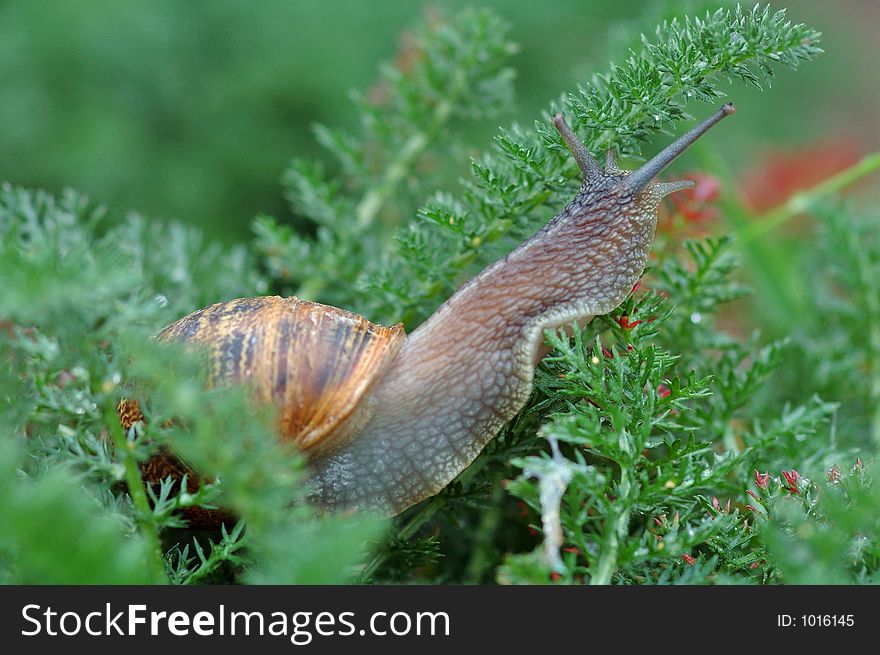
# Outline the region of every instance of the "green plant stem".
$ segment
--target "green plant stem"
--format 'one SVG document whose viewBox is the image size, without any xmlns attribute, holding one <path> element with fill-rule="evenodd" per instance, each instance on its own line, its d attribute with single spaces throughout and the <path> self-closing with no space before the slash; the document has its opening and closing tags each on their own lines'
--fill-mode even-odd
<svg viewBox="0 0 880 655">
<path fill-rule="evenodd" d="M 467 567 L 466 580 L 477 585 L 482 582 L 480 575 L 486 568 L 492 554 L 498 552 L 493 543 L 497 529 L 502 517 L 501 512 L 504 490 L 500 485 L 493 490 L 491 502 L 488 509 L 482 513 L 476 533 L 475 541 L 472 551 L 473 552 Z"/>
<path fill-rule="evenodd" d="M 431 142 L 430 136 L 439 133 L 440 126 L 445 123 L 451 112 L 452 102 L 446 101 L 438 104 L 434 111 L 427 130 L 420 131 L 410 136 L 399 149 L 396 156 L 386 168 L 382 177 L 377 183 L 371 185 L 358 204 L 355 211 L 355 218 L 351 238 L 356 239 L 369 229 L 389 198 L 397 187 L 406 177 L 417 160 Z M 303 281 L 294 295 L 305 300 L 315 300 L 330 281 L 324 278 L 311 278 Z"/>
<path fill-rule="evenodd" d="M 851 166 L 806 190 L 795 193 L 780 205 L 756 217 L 750 216 L 748 210 L 739 202 L 731 198 L 722 201 L 726 215 L 737 237 L 736 243 L 750 258 L 750 268 L 763 283 L 764 289 L 774 289 L 776 299 L 770 303 L 777 311 L 787 305 L 787 315 L 800 315 L 791 304 L 792 295 L 782 291 L 787 285 L 779 278 L 784 267 L 778 267 L 780 247 L 766 243 L 764 237 L 793 218 L 809 210 L 815 203 L 834 195 L 874 172 L 880 170 L 880 151 L 867 155 Z M 875 293 L 867 293 L 865 299 L 869 325 L 866 342 L 869 379 L 869 403 L 873 410 L 871 416 L 871 437 L 880 445 L 880 297 Z M 706 166 L 722 178 L 727 189 L 737 188 L 732 172 L 720 155 L 700 144 L 698 149 Z M 851 252 L 860 253 L 857 265 L 866 287 L 873 288 L 876 275 L 858 244 L 851 244 Z"/>
<path fill-rule="evenodd" d="M 356 225 L 359 233 L 367 229 L 372 223 L 397 185 L 402 181 L 417 158 L 425 149 L 429 141 L 425 133 L 420 132 L 411 136 L 402 147 L 397 158 L 385 169 L 385 173 L 379 184 L 372 186 L 356 208 Z"/>
<path fill-rule="evenodd" d="M 765 317 L 768 331 L 776 325 L 773 319 L 779 315 L 802 316 L 808 306 L 807 292 L 794 266 L 784 265 L 791 260 L 791 250 L 763 237 L 792 218 L 802 213 L 815 203 L 838 192 L 880 168 L 880 153 L 873 153 L 845 170 L 808 189 L 795 194 L 781 205 L 759 216 L 755 216 L 730 192 L 723 195 L 720 202 L 727 224 L 736 237 L 735 243 L 744 255 L 747 270 L 751 271 L 757 290 L 765 300 L 760 307 L 771 307 L 774 315 Z M 724 188 L 732 190 L 738 188 L 737 178 L 720 153 L 699 142 L 695 146 L 705 168 L 721 179 Z"/>
<path fill-rule="evenodd" d="M 619 487 L 620 496 L 610 503 L 610 510 L 606 525 L 610 526 L 601 549 L 594 573 L 590 579 L 590 585 L 609 585 L 613 574 L 617 569 L 617 558 L 621 538 L 626 536 L 630 518 L 630 506 L 627 500 L 630 484 L 628 468 L 622 464 Z"/>
<path fill-rule="evenodd" d="M 412 518 L 406 522 L 396 535 L 396 539 L 400 540 L 411 538 L 426 521 L 436 514 L 445 503 L 445 497 L 441 495 L 430 498 Z M 387 559 L 387 548 L 383 548 L 380 552 L 376 553 L 366 565 L 359 576 L 360 582 L 369 583 L 378 569 Z"/>
<path fill-rule="evenodd" d="M 105 409 L 104 416 L 104 421 L 111 436 L 116 453 L 125 469 L 125 479 L 129 494 L 137 514 L 138 529 L 147 545 L 148 553 L 146 562 L 153 584 L 167 583 L 161 546 L 156 527 L 151 520 L 152 512 L 140 473 L 137 460 L 132 447 L 121 427 L 115 412 Z"/>
<path fill-rule="evenodd" d="M 860 161 L 848 168 L 826 179 L 807 190 L 793 194 L 785 203 L 759 216 L 738 234 L 738 241 L 742 244 L 746 244 L 760 237 L 782 225 L 790 219 L 808 210 L 815 202 L 837 193 L 880 168 L 880 151 L 863 157 Z"/>
<path fill-rule="evenodd" d="M 441 493 L 424 501 L 423 506 L 401 527 L 396 536 L 397 540 L 408 539 L 415 535 L 419 528 L 444 507 L 447 501 L 447 496 Z M 387 558 L 387 549 L 383 549 L 371 558 L 359 576 L 360 582 L 368 582 Z M 491 459 L 488 457 L 479 457 L 473 464 L 460 474 L 456 480 L 466 487 L 469 483 L 485 465 Z"/>
</svg>

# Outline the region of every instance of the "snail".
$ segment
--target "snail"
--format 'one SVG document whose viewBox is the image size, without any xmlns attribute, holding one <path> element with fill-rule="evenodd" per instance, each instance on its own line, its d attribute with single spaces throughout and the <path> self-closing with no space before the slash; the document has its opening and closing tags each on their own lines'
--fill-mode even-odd
<svg viewBox="0 0 880 655">
<path fill-rule="evenodd" d="M 552 120 L 583 174 L 583 184 L 571 203 L 532 237 L 467 282 L 409 336 L 400 325 L 385 328 L 351 312 L 292 297 L 256 297 L 222 302 L 189 314 L 157 333 L 158 341 L 179 341 L 208 347 L 211 363 L 210 384 L 249 380 L 258 401 L 276 405 L 279 437 L 296 444 L 307 457 L 314 500 L 328 508 L 368 508 L 392 515 L 440 491 L 474 460 L 489 441 L 525 404 L 531 392 L 534 367 L 546 353 L 543 330 L 581 323 L 611 311 L 625 299 L 643 272 L 655 231 L 659 202 L 667 194 L 693 186 L 692 181 L 656 182 L 656 176 L 700 136 L 736 109 L 729 102 L 634 172 L 620 170 L 610 150 L 603 171 L 559 113 Z M 167 453 L 146 466 L 146 479 L 181 474 L 185 470 Z M 136 401 L 121 401 L 119 411 L 124 428 L 143 418 Z"/>
</svg>

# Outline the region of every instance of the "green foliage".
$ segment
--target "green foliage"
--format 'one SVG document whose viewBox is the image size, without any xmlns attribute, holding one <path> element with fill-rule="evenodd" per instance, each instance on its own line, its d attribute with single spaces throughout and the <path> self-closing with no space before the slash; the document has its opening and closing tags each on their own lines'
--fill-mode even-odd
<svg viewBox="0 0 880 655">
<path fill-rule="evenodd" d="M 754 401 L 772 370 L 781 364 L 787 348 L 778 343 L 759 348 L 754 342 L 738 343 L 716 332 L 711 316 L 737 287 L 719 285 L 731 262 L 722 253 L 731 247 L 730 240 L 710 241 L 701 246 L 686 244 L 692 259 L 657 271 L 657 280 L 671 285 L 662 291 L 635 295 L 610 316 L 598 319 L 571 341 L 558 335 L 547 335 L 555 351 L 544 363 L 538 389 L 549 396 L 564 395 L 567 407 L 553 414 L 541 432 L 545 439 L 570 446 L 551 456 L 545 453 L 513 461 L 525 471 L 509 488 L 539 516 L 555 512 L 539 498 L 541 473 L 532 476 L 540 461 L 571 472 L 565 495 L 561 497 L 560 524 L 566 556 L 548 570 L 547 560 L 531 558 L 532 567 L 559 574 L 561 580 L 597 583 L 669 582 L 686 573 L 689 584 L 709 580 L 770 580 L 768 571 L 751 565 L 764 559 L 764 548 L 748 525 L 744 493 L 755 468 L 802 467 L 820 453 L 827 457 L 827 442 L 815 441 L 815 455 L 800 443 L 805 437 L 826 434 L 837 405 L 813 399 L 796 408 L 785 408 L 778 418 L 757 415 Z M 668 298 L 680 297 L 702 309 L 697 322 L 688 314 L 688 333 L 668 329 L 679 309 L 670 307 Z M 666 336 L 704 346 L 704 351 L 686 358 L 668 355 L 658 344 Z M 503 567 L 507 580 L 516 581 L 523 574 L 521 562 Z M 690 569 L 699 551 L 705 555 L 699 575 Z M 695 275 L 685 278 L 678 274 L 688 262 Z M 691 279 L 715 280 L 715 284 L 691 285 Z M 642 321 L 627 329 L 635 315 Z"/>
<path fill-rule="evenodd" d="M 764 485 L 756 484 L 758 492 L 753 498 L 756 530 L 766 545 L 767 560 L 761 559 L 770 578 L 797 584 L 877 583 L 878 554 L 877 489 L 860 459 L 852 465 L 844 467 L 836 465 L 826 470 L 818 483 L 784 470 L 780 477 L 774 477 Z"/>
<path fill-rule="evenodd" d="M 2 518 L 6 527 L 0 539 L 2 578 L 6 582 L 66 584 L 143 584 L 150 581 L 149 573 L 143 565 L 148 556 L 144 542 L 127 534 L 125 522 L 102 508 L 97 500 L 83 493 L 76 477 L 61 467 L 39 476 L 31 475 L 18 468 L 26 459 L 22 445 L 5 438 L 0 448 L 3 466 L 0 494 L 3 505 Z M 45 534 L 51 528 L 51 536 Z"/>
<path fill-rule="evenodd" d="M 880 277 L 880 239 L 877 228 L 880 216 L 876 208 L 866 209 L 850 203 L 832 202 L 819 205 L 814 210 L 822 228 L 818 236 L 819 247 L 807 265 L 812 274 L 808 280 L 816 292 L 811 322 L 804 326 L 807 335 L 800 341 L 807 352 L 808 367 L 814 371 L 813 376 L 823 391 L 834 389 L 847 402 L 846 409 L 847 422 L 857 419 L 853 429 L 869 435 L 875 446 L 880 446 Z"/>
<path fill-rule="evenodd" d="M 756 5 L 750 10 L 743 10 L 738 4 L 734 10 L 719 9 L 706 15 L 665 22 L 656 28 L 653 41 L 642 35 L 642 53 L 631 55 L 623 66 L 614 66 L 609 74 L 595 76 L 588 87 L 569 97 L 570 107 L 589 136 L 587 140 L 597 151 L 613 147 L 623 153 L 638 152 L 638 144 L 658 131 L 671 126 L 686 116 L 684 103 L 693 97 L 710 103 L 722 95 L 715 81 L 719 76 L 739 79 L 760 88 L 762 83 L 768 83 L 773 74 L 772 64 L 779 63 L 793 67 L 820 54 L 818 32 L 801 24 L 791 25 L 782 11 L 772 12 L 769 6 Z"/>
<path fill-rule="evenodd" d="M 684 107 L 695 99 L 708 100 L 723 95 L 717 84 L 720 77 L 737 78 L 753 84 L 760 79 L 752 69 L 768 77 L 771 61 L 793 65 L 802 59 L 818 55 L 818 33 L 804 26 L 786 24 L 783 12 L 772 13 L 756 6 L 751 12 L 719 10 L 700 19 L 666 23 L 658 27 L 653 41 L 644 40 L 642 52 L 630 55 L 625 66 L 613 66 L 608 74 L 594 76 L 589 85 L 553 104 L 532 131 L 516 126 L 496 137 L 496 151 L 472 161 L 473 175 L 461 194 L 437 193 L 420 212 L 419 220 L 397 233 L 399 255 L 383 270 L 364 279 L 364 295 L 371 303 L 361 309 L 382 318 L 390 317 L 408 324 L 418 323 L 457 287 L 462 281 L 546 223 L 549 210 L 563 206 L 573 192 L 579 173 L 547 118 L 559 109 L 569 117 L 573 128 L 595 153 L 614 147 L 624 155 L 637 152 L 639 143 L 689 117 Z M 688 72 L 679 67 L 684 57 L 694 65 Z M 724 35 L 741 34 L 742 40 L 729 41 Z"/>
<path fill-rule="evenodd" d="M 329 181 L 322 170 L 311 162 L 294 161 L 283 179 L 292 211 L 313 223 L 314 238 L 305 238 L 265 216 L 255 222 L 258 248 L 265 253 L 269 271 L 284 289 L 294 290 L 296 296 L 311 299 L 317 296 L 330 303 L 350 307 L 356 297 L 354 285 L 343 284 L 382 264 L 381 259 L 369 256 L 380 251 L 392 227 L 412 214 L 434 177 L 430 172 L 437 167 L 428 153 L 442 143 L 454 153 L 456 145 L 449 140 L 456 123 L 464 119 L 496 115 L 511 99 L 513 73 L 505 64 L 516 49 L 506 38 L 507 27 L 489 12 L 465 11 L 448 22 L 437 19 L 420 25 L 399 57 L 398 66 L 385 66 L 372 98 L 356 98 L 362 117 L 362 135 L 352 136 L 319 124 L 314 131 L 319 142 L 338 160 L 341 170 L 340 181 Z"/>
<path fill-rule="evenodd" d="M 78 193 L 58 196 L 3 186 L 0 197 L 0 360 L 9 363 L 0 377 L 0 576 L 10 582 L 449 582 L 678 584 L 877 581 L 879 501 L 872 473 L 880 432 L 880 366 L 877 213 L 857 205 L 833 204 L 812 211 L 823 227 L 812 265 L 816 307 L 810 317 L 791 318 L 790 338 L 767 342 L 732 310 L 745 293 L 734 239 L 658 235 L 652 267 L 623 305 L 585 328 L 546 334 L 553 351 L 537 369 L 534 393 L 523 410 L 450 487 L 389 523 L 361 515 L 318 515 L 307 501 L 303 459 L 273 438 L 271 410 L 254 407 L 244 389 L 205 389 L 201 357 L 149 339 L 164 324 L 199 307 L 231 297 L 293 292 L 363 312 L 373 320 L 417 325 L 469 275 L 510 250 L 567 202 L 577 187 L 578 170 L 545 119 L 561 109 L 593 152 L 614 146 L 627 157 L 689 117 L 693 100 L 716 100 L 727 77 L 756 86 L 770 79 L 772 63 L 794 66 L 818 54 L 818 33 L 762 6 L 665 21 L 624 62 L 553 104 L 531 130 L 515 125 L 498 135 L 493 150 L 471 161 L 472 176 L 456 190 L 444 190 L 440 166 L 461 167 L 463 121 L 497 113 L 511 97 L 510 44 L 503 23 L 486 11 L 431 18 L 416 29 L 395 64 L 385 67 L 373 92 L 356 100 L 363 121 L 357 136 L 320 126 L 315 137 L 338 160 L 338 177 L 307 161 L 294 162 L 283 177 L 288 200 L 300 226 L 259 216 L 254 246 L 221 247 L 195 230 L 133 216 L 114 224 Z M 169 479 L 155 489 L 142 486 L 138 465 L 167 447 L 207 477 L 194 493 Z M 227 507 L 238 517 L 214 534 L 189 528 L 182 509 Z M 139 399 L 147 419 L 123 434 L 114 412 L 120 397 Z"/>
<path fill-rule="evenodd" d="M 2 388 L 5 475 L 0 493 L 0 517 L 11 525 L 1 546 L 8 579 L 52 582 L 75 581 L 136 582 L 170 580 L 181 583 L 228 579 L 233 574 L 243 579 L 295 582 L 341 582 L 377 526 L 372 521 L 329 516 L 317 520 L 301 501 L 294 510 L 288 506 L 301 496 L 302 458 L 277 446 L 268 417 L 257 413 L 240 389 L 205 390 L 200 358 L 173 348 L 159 348 L 150 342 L 147 325 L 154 329 L 196 304 L 227 295 L 253 295 L 260 280 L 244 250 L 205 246 L 199 233 L 174 225 L 147 224 L 137 218 L 97 235 L 99 216 L 82 197 L 67 193 L 58 203 L 47 196 L 4 187 L 0 196 L 0 278 L 25 283 L 27 291 L 3 285 L 0 313 L 3 317 L 2 356 L 20 376 L 8 375 Z M 167 443 L 196 469 L 210 471 L 221 481 L 206 485 L 194 494 L 168 480 L 156 491 L 144 492 L 137 466 Z M 232 508 L 245 523 L 217 537 L 187 534 L 161 557 L 159 536 L 185 525 L 176 510 L 218 504 Z M 114 410 L 121 396 L 139 397 L 147 409 L 147 422 L 124 436 Z M 314 549 L 330 538 L 338 547 L 318 556 Z M 27 442 L 29 457 L 20 453 Z M 290 547 L 301 542 L 313 548 Z"/>
<path fill-rule="evenodd" d="M 163 218 L 177 217 L 202 227 L 226 242 L 247 238 L 247 219 L 258 211 L 280 211 L 285 205 L 278 192 L 278 174 L 294 151 L 318 159 L 322 153 L 309 136 L 309 123 L 322 116 L 354 125 L 357 111 L 343 103 L 348 86 L 367 84 L 378 60 L 395 51 L 397 33 L 422 10 L 418 3 L 387 1 L 380 12 L 358 0 L 341 0 L 331 3 L 267 0 L 257 4 L 240 0 L 157 1 L 142 5 L 101 0 L 85 4 L 77 0 L 59 0 L 50 8 L 24 0 L 11 0 L 0 7 L 0 120 L 0 172 L 12 182 L 56 190 L 70 184 L 108 202 L 114 216 L 131 207 Z"/>
</svg>

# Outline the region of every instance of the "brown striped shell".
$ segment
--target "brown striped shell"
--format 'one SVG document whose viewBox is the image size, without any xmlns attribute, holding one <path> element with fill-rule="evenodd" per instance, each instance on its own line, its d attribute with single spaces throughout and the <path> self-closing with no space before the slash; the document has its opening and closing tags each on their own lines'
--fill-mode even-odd
<svg viewBox="0 0 880 655">
<path fill-rule="evenodd" d="M 192 313 L 163 329 L 156 337 L 161 341 L 180 341 L 209 347 L 211 367 L 209 378 L 212 385 L 248 381 L 253 387 L 258 401 L 273 403 L 278 409 L 279 431 L 283 439 L 291 440 L 309 456 L 332 449 L 344 442 L 355 431 L 358 404 L 399 350 L 405 337 L 402 325 L 386 328 L 345 310 L 299 299 L 274 296 L 238 299 L 216 304 Z"/>
</svg>

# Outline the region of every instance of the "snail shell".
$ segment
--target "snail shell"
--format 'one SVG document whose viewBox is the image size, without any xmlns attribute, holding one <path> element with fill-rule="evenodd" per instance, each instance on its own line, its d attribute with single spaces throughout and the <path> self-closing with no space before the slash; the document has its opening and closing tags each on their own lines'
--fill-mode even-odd
<svg viewBox="0 0 880 655">
<path fill-rule="evenodd" d="M 277 428 L 281 440 L 295 444 L 308 459 L 329 452 L 347 443 L 369 416 L 369 408 L 361 400 L 398 352 L 406 336 L 401 323 L 390 328 L 375 324 L 361 316 L 341 309 L 292 297 L 284 298 L 275 296 L 237 299 L 212 305 L 194 312 L 169 325 L 156 335 L 157 341 L 186 343 L 208 348 L 210 367 L 207 378 L 212 386 L 242 383 L 250 384 L 257 402 L 273 404 L 277 409 Z M 168 476 L 179 482 L 186 473 L 188 491 L 195 492 L 201 482 L 200 476 L 165 448 L 140 466 L 145 482 L 155 486 Z M 193 527 L 209 527 L 231 518 L 227 511 L 193 508 L 183 513 Z M 145 417 L 137 400 L 123 399 L 116 408 L 121 424 L 126 431 Z"/>
<path fill-rule="evenodd" d="M 258 402 L 272 403 L 278 409 L 278 429 L 282 439 L 293 443 L 309 457 L 330 451 L 345 443 L 367 417 L 361 400 L 398 352 L 405 338 L 402 324 L 389 328 L 371 322 L 359 315 L 338 308 L 295 298 L 268 297 L 242 298 L 216 304 L 192 313 L 164 328 L 156 337 L 160 341 L 175 341 L 205 346 L 210 352 L 209 382 L 212 386 L 243 382 L 251 384 Z"/>
</svg>

